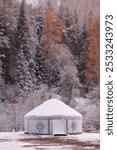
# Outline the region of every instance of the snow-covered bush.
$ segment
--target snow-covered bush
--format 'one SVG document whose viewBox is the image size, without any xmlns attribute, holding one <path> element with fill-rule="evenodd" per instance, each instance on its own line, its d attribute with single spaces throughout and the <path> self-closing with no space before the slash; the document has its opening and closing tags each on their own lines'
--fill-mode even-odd
<svg viewBox="0 0 117 150">
<path fill-rule="evenodd" d="M 9 104 L 7 101 L 4 103 L 0 102 L 0 109 L 1 107 L 0 115 L 0 123 L 1 121 L 0 127 L 0 131 L 16 131 L 23 130 L 24 120 L 24 116 L 25 114 L 33 109 L 39 105 L 43 102 L 49 99 L 53 93 L 49 91 L 49 89 L 47 85 L 40 85 L 39 89 L 27 95 L 24 95 L 20 97 L 18 97 L 13 93 L 17 94 L 13 91 L 17 89 L 12 88 L 11 91 L 9 87 L 7 90 L 9 90 L 5 92 L 7 92 L 7 96 L 6 96 L 9 101 L 12 101 L 12 103 L 10 102 Z M 16 101 L 16 103 L 15 104 L 15 99 Z M 54 97 L 56 96 L 54 95 L 53 95 Z M 18 98 L 16 99 L 14 98 Z M 5 111 L 2 111 L 3 110 Z"/>
<path fill-rule="evenodd" d="M 92 131 L 99 130 L 100 128 L 100 107 L 99 92 L 99 87 L 95 87 L 94 89 L 89 92 L 86 96 L 86 98 L 79 97 L 75 98 L 75 105 L 76 105 L 75 109 L 80 112 L 83 116 L 83 125 L 84 131 Z"/>
</svg>

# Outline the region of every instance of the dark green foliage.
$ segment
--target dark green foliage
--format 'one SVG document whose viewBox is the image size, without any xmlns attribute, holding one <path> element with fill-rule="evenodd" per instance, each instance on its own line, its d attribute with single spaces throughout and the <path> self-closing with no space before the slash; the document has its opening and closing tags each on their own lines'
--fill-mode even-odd
<svg viewBox="0 0 117 150">
<path fill-rule="evenodd" d="M 37 84 L 42 84 L 43 83 L 48 84 L 48 73 L 47 68 L 45 63 L 45 59 L 43 54 L 41 50 L 40 51 L 41 47 L 40 49 L 38 48 L 35 55 L 35 62 L 36 66 L 35 67 L 35 71 L 37 79 Z"/>
<path fill-rule="evenodd" d="M 27 85 L 27 88 L 32 87 L 31 71 L 29 67 L 29 64 L 31 60 L 30 43 L 29 45 L 30 41 L 30 36 L 29 32 L 30 33 L 27 20 L 25 10 L 25 1 L 23 0 L 22 1 L 19 14 L 18 18 L 16 31 L 15 34 L 15 46 L 16 52 L 15 50 L 16 54 L 16 71 L 15 82 L 20 85 L 23 90 Z"/>
<path fill-rule="evenodd" d="M 9 51 L 11 42 L 10 39 L 10 28 L 9 15 L 6 9 L 5 4 L 1 6 L 0 7 L 0 55 L 4 55 L 3 59 L 2 57 L 3 66 L 2 64 L 3 71 L 2 73 L 4 77 L 5 82 L 7 85 L 9 78 Z"/>
<path fill-rule="evenodd" d="M 43 20 L 42 15 L 38 15 L 36 18 L 35 22 L 36 24 L 35 23 L 36 32 L 37 36 L 38 34 L 38 40 L 40 41 L 41 38 L 44 25 L 44 21 Z"/>
<path fill-rule="evenodd" d="M 84 76 L 84 72 L 86 60 L 85 51 L 88 45 L 88 34 L 87 29 L 85 24 L 81 29 L 78 27 L 77 26 L 73 27 L 71 26 L 70 28 L 66 28 L 66 32 L 64 33 L 64 37 L 63 39 L 65 43 L 69 48 L 74 56 L 75 60 L 75 63 L 77 67 L 79 73 L 78 75 L 81 82 L 82 83 L 84 83 L 85 79 Z"/>
<path fill-rule="evenodd" d="M 35 55 L 35 65 L 36 63 L 35 70 L 37 80 L 37 84 L 39 85 L 42 84 L 46 84 L 50 87 L 57 85 L 58 82 L 60 78 L 59 76 L 59 72 L 57 66 L 50 66 L 47 64 L 45 56 L 41 49 L 42 48 L 38 48 Z"/>
<path fill-rule="evenodd" d="M 15 36 L 15 46 L 17 50 L 22 49 L 23 49 L 23 51 L 27 61 L 29 61 L 30 57 L 31 59 L 30 47 L 32 43 L 29 42 L 31 42 L 30 39 L 30 33 L 28 25 L 28 21 L 26 17 L 25 6 L 25 0 L 22 0 L 22 1 L 19 14 L 18 18 L 16 31 Z"/>
</svg>

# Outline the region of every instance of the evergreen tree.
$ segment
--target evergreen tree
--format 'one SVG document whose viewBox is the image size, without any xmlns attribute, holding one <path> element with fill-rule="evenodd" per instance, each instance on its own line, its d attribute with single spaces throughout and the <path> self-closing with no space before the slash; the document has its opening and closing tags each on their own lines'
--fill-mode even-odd
<svg viewBox="0 0 117 150">
<path fill-rule="evenodd" d="M 10 27 L 9 23 L 10 25 L 9 18 L 7 10 L 7 6 L 5 2 L 4 4 L 2 0 L 1 2 L 0 9 L 0 54 L 5 56 L 5 58 L 4 56 L 2 60 L 3 62 L 3 70 L 5 83 L 7 84 L 9 79 L 9 57 L 10 41 L 10 34 L 9 36 L 10 32 Z"/>
<path fill-rule="evenodd" d="M 35 61 L 36 65 L 35 69 L 36 71 L 37 83 L 39 84 L 46 83 L 47 85 L 48 81 L 48 73 L 47 68 L 45 62 L 44 56 L 41 51 L 40 49 L 37 49 L 35 56 Z"/>
<path fill-rule="evenodd" d="M 32 44 L 30 40 L 30 33 L 29 29 L 28 22 L 26 15 L 25 9 L 26 9 L 25 7 L 26 3 L 25 5 L 25 0 L 22 0 L 22 1 L 19 14 L 17 24 L 15 39 L 16 39 L 15 42 L 16 40 L 16 45 L 15 45 L 17 49 L 18 49 L 22 48 L 23 50 L 23 52 L 25 56 L 27 61 L 29 61 L 31 57 L 31 53 L 30 48 L 31 45 L 29 44 Z"/>
<path fill-rule="evenodd" d="M 2 62 L 1 57 L 3 56 L 0 56 L 0 91 L 1 91 L 3 84 L 4 80 L 3 82 L 2 72 L 3 74 L 2 69 Z"/>
<path fill-rule="evenodd" d="M 2 98 L 3 94 L 2 94 L 4 90 L 4 84 L 3 75 L 2 62 L 2 57 L 4 56 L 0 55 L 0 100 L 2 100 Z"/>
<path fill-rule="evenodd" d="M 86 58 L 86 57 L 85 53 L 88 46 L 88 39 L 89 37 L 86 25 L 84 23 L 84 25 L 81 30 L 79 36 L 79 43 L 78 50 L 79 48 L 79 53 L 80 54 L 76 55 L 75 59 L 75 63 L 79 73 L 78 75 L 81 83 L 85 84 L 86 80 L 84 73 L 85 73 Z"/>
<path fill-rule="evenodd" d="M 15 36 L 15 40 L 16 56 L 16 83 L 18 83 L 21 87 L 23 90 L 27 85 L 28 89 L 30 87 L 32 87 L 32 81 L 33 75 L 31 78 L 31 70 L 32 72 L 30 65 L 31 60 L 30 41 L 31 43 L 30 38 L 29 29 L 27 19 L 25 15 L 25 0 L 22 0 L 22 1 L 19 14 L 18 18 L 16 31 Z"/>
<path fill-rule="evenodd" d="M 4 8 L 5 8 L 4 10 L 6 11 L 6 15 L 7 19 L 6 20 L 8 27 L 8 33 L 9 43 L 9 47 L 6 53 L 5 58 L 5 62 L 7 63 L 3 63 L 3 66 L 6 65 L 6 78 L 7 76 L 5 83 L 12 84 L 14 84 L 14 80 L 15 74 L 14 76 L 15 71 L 16 59 L 16 54 L 15 50 L 14 41 L 16 40 L 14 36 L 15 30 L 17 23 L 17 19 L 19 10 L 19 6 L 20 6 L 18 2 L 16 3 L 18 4 L 16 4 L 14 0 L 5 1 L 3 0 L 3 4 L 5 5 Z M 17 7 L 15 6 L 17 5 Z"/>
<path fill-rule="evenodd" d="M 28 69 L 29 69 L 28 62 L 25 57 L 23 52 L 23 48 L 22 50 L 21 48 L 17 55 L 17 68 L 16 72 L 17 74 L 17 78 L 16 76 L 17 83 L 21 88 L 22 89 L 28 91 L 33 85 L 32 84 L 31 75 Z"/>
<path fill-rule="evenodd" d="M 36 34 L 38 35 L 38 39 L 40 42 L 41 39 L 43 28 L 44 27 L 44 23 L 43 18 L 41 13 L 40 15 L 36 16 L 35 17 L 35 24 Z"/>
<path fill-rule="evenodd" d="M 79 73 L 78 75 L 81 82 L 84 83 L 85 80 L 84 75 L 84 71 L 85 67 L 86 59 L 85 51 L 88 45 L 88 34 L 86 25 L 85 25 L 81 28 L 76 25 L 76 26 L 73 27 L 72 25 L 70 28 L 65 28 L 64 37 L 63 39 L 65 44 L 68 46 L 74 56 L 75 60 L 75 63 L 77 67 Z"/>
<path fill-rule="evenodd" d="M 71 26 L 73 23 L 73 16 L 70 11 L 67 5 L 66 7 L 62 5 L 62 2 L 59 9 L 59 15 L 58 15 L 60 19 L 61 17 L 61 20 L 63 20 L 66 28 L 72 27 Z"/>
</svg>

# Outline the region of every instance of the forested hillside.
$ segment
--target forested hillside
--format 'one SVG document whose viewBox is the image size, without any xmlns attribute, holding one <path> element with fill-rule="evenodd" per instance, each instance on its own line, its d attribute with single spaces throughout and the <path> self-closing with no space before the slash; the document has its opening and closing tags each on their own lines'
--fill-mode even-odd
<svg viewBox="0 0 117 150">
<path fill-rule="evenodd" d="M 24 114 L 50 98 L 57 98 L 74 108 L 82 114 L 84 118 L 84 122 L 83 126 L 85 131 L 90 131 L 99 130 L 99 100 L 100 96 L 99 92 L 100 70 L 99 64 L 100 54 L 100 38 L 99 5 L 99 1 L 85 0 L 80 1 L 78 0 L 58 0 L 51 1 L 45 0 L 46 1 L 39 0 L 37 4 L 33 5 L 23 0 L 21 2 L 16 0 L 0 0 L 0 131 L 16 131 L 23 130 L 23 118 Z"/>
</svg>

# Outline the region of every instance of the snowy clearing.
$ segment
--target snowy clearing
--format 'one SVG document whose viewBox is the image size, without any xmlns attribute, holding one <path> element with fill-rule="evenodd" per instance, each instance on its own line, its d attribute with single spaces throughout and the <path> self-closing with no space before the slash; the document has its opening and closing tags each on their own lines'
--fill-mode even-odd
<svg viewBox="0 0 117 150">
<path fill-rule="evenodd" d="M 99 144 L 100 134 L 98 133 L 85 133 L 77 135 L 61 136 L 54 136 L 56 137 L 44 135 L 43 136 L 35 135 L 30 135 L 24 134 L 24 132 L 6 132 L 1 132 L 0 135 L 0 150 L 99 150 Z"/>
</svg>

